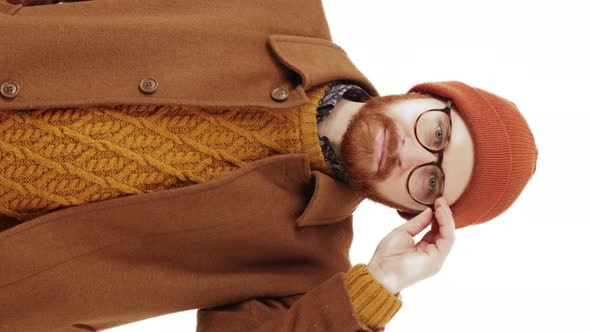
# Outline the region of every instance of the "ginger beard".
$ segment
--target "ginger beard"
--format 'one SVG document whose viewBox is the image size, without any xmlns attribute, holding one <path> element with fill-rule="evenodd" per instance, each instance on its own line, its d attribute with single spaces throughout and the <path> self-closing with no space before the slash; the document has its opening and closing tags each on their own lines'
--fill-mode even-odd
<svg viewBox="0 0 590 332">
<path fill-rule="evenodd" d="M 390 200 L 376 189 L 376 184 L 388 178 L 397 161 L 397 153 L 399 141 L 397 127 L 394 121 L 386 114 L 386 110 L 398 101 L 408 99 L 408 95 L 391 95 L 380 97 L 371 97 L 351 119 L 343 136 L 341 144 L 341 158 L 349 180 L 349 185 L 356 190 L 362 191 L 365 197 L 371 200 L 399 210 L 408 210 L 408 208 Z M 374 166 L 375 140 L 384 127 L 387 132 L 387 154 L 378 175 Z M 406 190 L 404 187 L 398 190 Z"/>
</svg>

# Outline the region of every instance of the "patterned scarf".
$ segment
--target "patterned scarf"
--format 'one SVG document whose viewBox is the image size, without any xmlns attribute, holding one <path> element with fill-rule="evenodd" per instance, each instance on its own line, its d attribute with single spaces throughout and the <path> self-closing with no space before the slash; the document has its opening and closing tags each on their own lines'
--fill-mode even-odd
<svg viewBox="0 0 590 332">
<path fill-rule="evenodd" d="M 318 105 L 317 114 L 317 121 L 318 125 L 322 121 L 329 116 L 331 111 L 340 99 L 341 98 L 357 102 L 365 102 L 370 96 L 365 90 L 358 86 L 353 84 L 345 84 L 337 83 L 330 86 L 325 92 Z M 337 158 L 333 144 L 330 141 L 328 137 L 318 135 L 321 148 L 326 161 L 329 166 L 335 174 L 338 179 L 344 183 L 348 183 L 348 177 L 344 167 L 340 160 Z"/>
</svg>

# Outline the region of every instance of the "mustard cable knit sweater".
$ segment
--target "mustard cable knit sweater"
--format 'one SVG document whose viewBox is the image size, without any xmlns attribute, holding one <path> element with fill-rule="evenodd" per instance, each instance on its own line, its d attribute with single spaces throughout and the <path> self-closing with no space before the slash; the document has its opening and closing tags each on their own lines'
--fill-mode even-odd
<svg viewBox="0 0 590 332">
<path fill-rule="evenodd" d="M 201 108 L 179 105 L 130 105 L 43 109 L 16 112 L 0 111 L 0 213 L 22 221 L 29 220 L 58 209 L 128 195 L 158 191 L 207 181 L 227 174 L 255 160 L 278 154 L 304 152 L 309 154 L 312 168 L 334 176 L 323 156 L 317 134 L 316 112 L 319 101 L 330 83 L 307 90 L 310 104 L 289 110 L 232 109 Z M 382 328 L 401 307 L 401 301 L 369 275 L 365 264 L 356 264 L 346 275 L 346 285 L 359 318 L 369 327 Z"/>
</svg>

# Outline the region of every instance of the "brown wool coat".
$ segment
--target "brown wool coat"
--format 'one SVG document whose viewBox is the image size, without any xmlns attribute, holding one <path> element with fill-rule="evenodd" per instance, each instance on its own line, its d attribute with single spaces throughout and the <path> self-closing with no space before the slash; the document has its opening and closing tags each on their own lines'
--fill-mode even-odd
<svg viewBox="0 0 590 332">
<path fill-rule="evenodd" d="M 152 193 L 127 196 L 59 210 L 0 232 L 0 331 L 37 331 L 52 332 L 99 330 L 163 314 L 197 308 L 197 332 L 232 331 L 371 331 L 356 318 L 342 278 L 351 265 L 348 255 L 352 240 L 352 213 L 364 198 L 333 178 L 310 169 L 308 155 L 299 152 L 257 160 L 232 173 L 204 183 Z M 333 80 L 350 80 L 378 96 L 374 87 L 353 64 L 341 48 L 332 42 L 321 0 L 212 0 L 102 0 L 29 6 L 16 5 L 0 0 L 0 82 L 15 81 L 20 89 L 15 99 L 0 98 L 0 109 L 21 112 L 35 108 L 83 106 L 93 104 L 185 104 L 217 107 L 248 106 L 288 109 L 308 103 L 307 88 Z M 152 94 L 141 93 L 138 83 L 148 77 L 158 79 L 158 89 Z M 285 101 L 275 101 L 270 93 L 280 86 L 290 93 Z"/>
</svg>

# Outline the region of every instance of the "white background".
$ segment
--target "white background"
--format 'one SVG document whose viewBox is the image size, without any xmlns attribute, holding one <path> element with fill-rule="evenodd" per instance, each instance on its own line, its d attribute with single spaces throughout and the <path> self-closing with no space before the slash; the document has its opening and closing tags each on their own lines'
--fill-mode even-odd
<svg viewBox="0 0 590 332">
<path fill-rule="evenodd" d="M 386 327 L 386 331 L 491 331 L 590 331 L 588 312 L 590 297 L 589 247 L 590 219 L 583 208 L 588 206 L 590 183 L 588 150 L 582 149 L 590 147 L 590 110 L 588 99 L 590 87 L 589 14 L 588 1 L 453 1 L 386 1 L 323 0 L 334 42 L 344 48 L 352 60 L 377 88 L 381 95 L 403 93 L 419 82 L 457 80 L 496 93 L 516 103 L 532 128 L 539 151 L 536 173 L 518 200 L 503 214 L 490 222 L 457 230 L 455 245 L 439 274 L 402 290 L 403 306 Z M 380 240 L 389 232 L 404 222 L 393 210 L 365 200 L 354 214 L 355 236 L 350 256 L 352 264 L 368 262 Z M 189 310 L 134 323 L 107 330 L 111 332 L 195 331 L 196 310 Z M 417 243 L 427 230 L 415 237 Z"/>
</svg>

